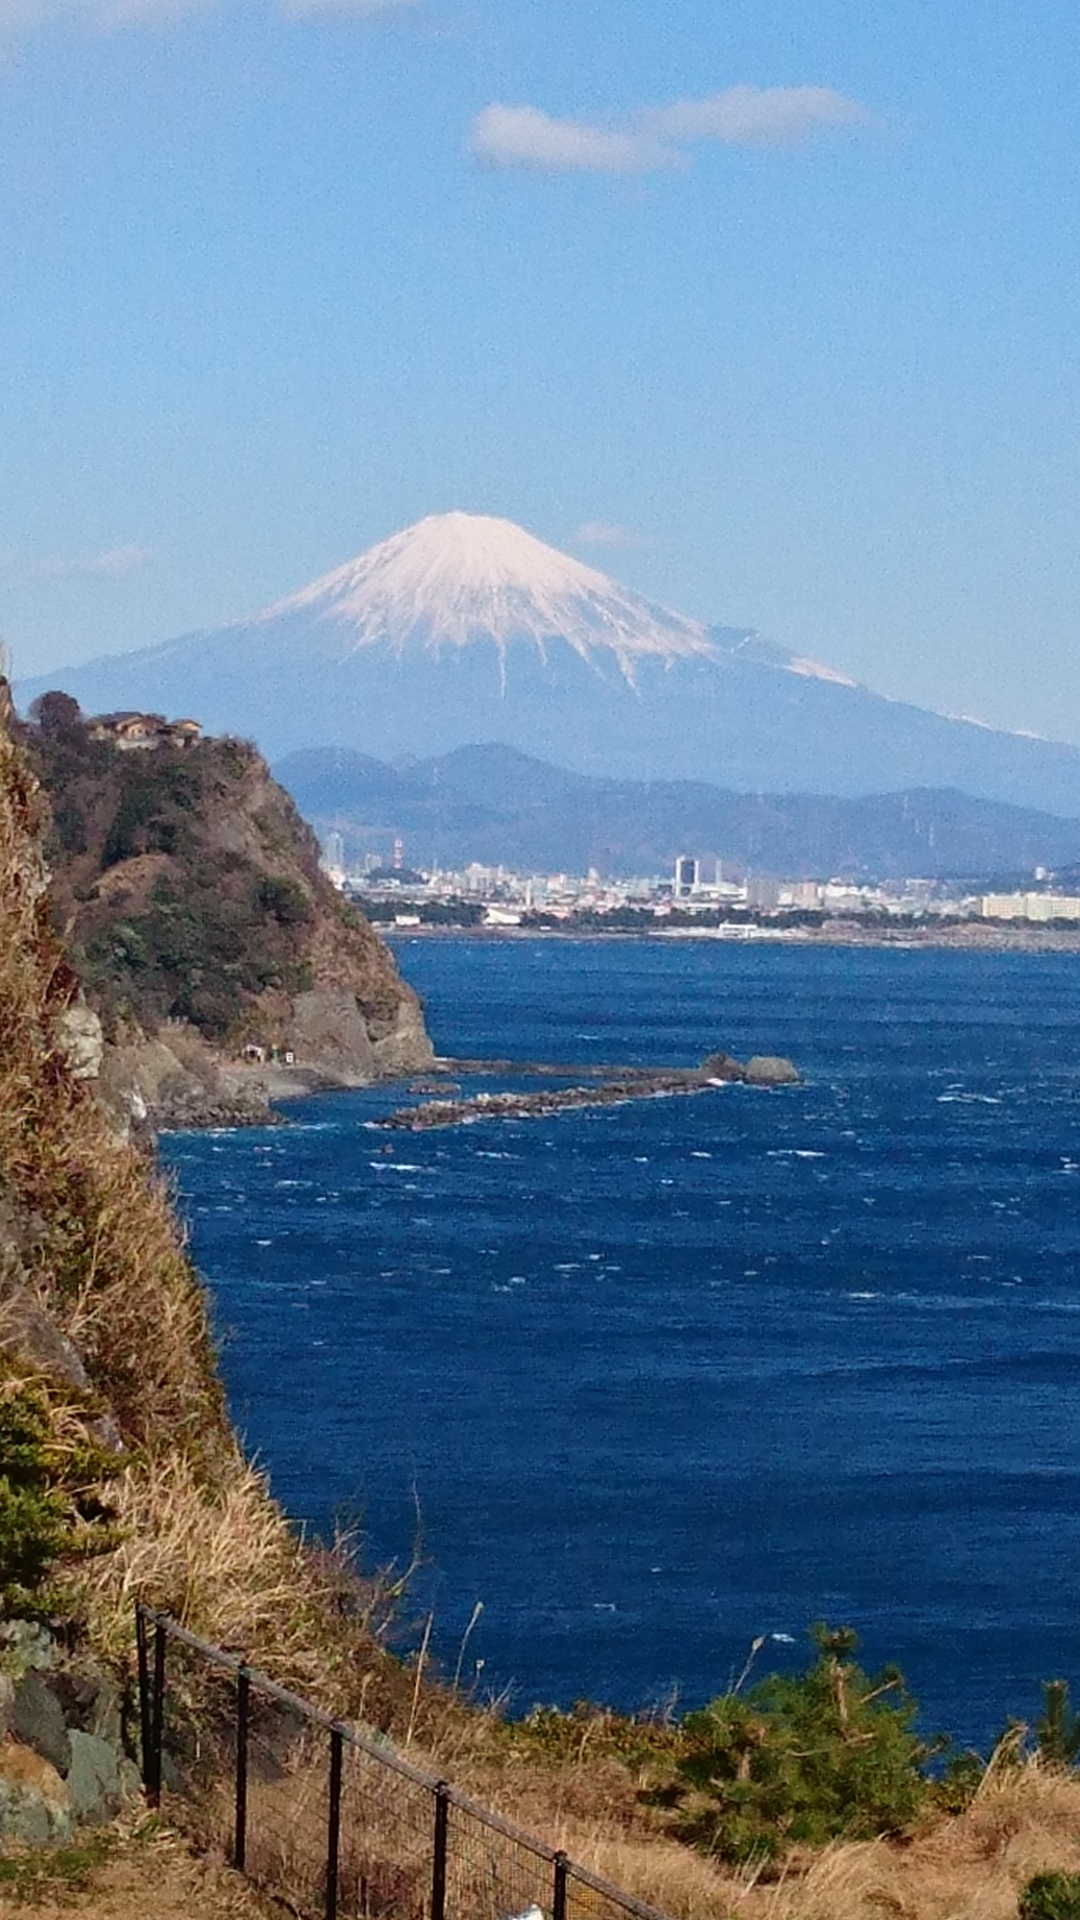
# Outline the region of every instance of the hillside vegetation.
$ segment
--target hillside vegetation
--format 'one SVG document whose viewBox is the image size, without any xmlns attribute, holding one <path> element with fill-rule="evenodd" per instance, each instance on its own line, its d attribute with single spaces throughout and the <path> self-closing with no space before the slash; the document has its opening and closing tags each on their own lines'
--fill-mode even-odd
<svg viewBox="0 0 1080 1920">
<path fill-rule="evenodd" d="M 150 749 L 126 750 L 96 735 L 68 696 L 53 692 L 37 703 L 33 724 L 20 729 L 20 743 L 49 800 L 44 845 L 51 874 L 52 917 L 112 1045 L 123 1050 L 123 1073 L 140 1088 L 147 1105 L 165 1117 L 194 1073 L 226 1069 L 220 1092 L 236 1092 L 227 1075 L 245 1044 L 269 1058 L 290 1053 L 297 1069 L 314 1073 L 324 1084 L 354 1084 L 427 1065 L 432 1056 L 416 997 L 401 980 L 386 947 L 322 874 L 316 839 L 252 746 L 234 739 L 209 739 L 183 745 L 167 737 Z"/>
</svg>

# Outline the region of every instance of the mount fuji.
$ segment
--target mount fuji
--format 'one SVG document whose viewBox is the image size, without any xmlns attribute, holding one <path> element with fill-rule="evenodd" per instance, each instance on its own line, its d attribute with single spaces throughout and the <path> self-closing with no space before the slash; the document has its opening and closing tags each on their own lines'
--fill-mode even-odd
<svg viewBox="0 0 1080 1920">
<path fill-rule="evenodd" d="M 209 729 L 250 735 L 271 756 L 332 744 L 385 760 L 434 757 L 465 745 L 494 741 L 580 772 L 625 779 L 694 779 L 745 791 L 807 791 L 854 795 L 923 786 L 951 786 L 978 796 L 1070 815 L 1080 812 L 1080 750 L 947 717 L 882 697 L 825 666 L 785 651 L 747 628 L 709 627 L 658 605 L 505 520 L 456 512 L 428 517 L 286 599 L 231 625 L 25 681 L 17 689 L 23 703 L 60 684 L 89 711 L 134 707 L 196 717 Z"/>
</svg>

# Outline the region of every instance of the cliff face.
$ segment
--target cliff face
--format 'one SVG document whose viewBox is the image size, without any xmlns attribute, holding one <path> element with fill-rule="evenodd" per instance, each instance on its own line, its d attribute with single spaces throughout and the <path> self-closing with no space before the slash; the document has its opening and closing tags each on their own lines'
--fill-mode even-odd
<svg viewBox="0 0 1080 1920">
<path fill-rule="evenodd" d="M 39 704 L 35 723 L 19 730 L 21 744 L 48 797 L 53 822 L 47 837 L 54 919 L 108 1041 L 102 1076 L 104 1089 L 128 1087 L 158 1120 L 210 1117 L 263 1103 L 267 1094 L 319 1085 L 353 1086 L 427 1066 L 432 1056 L 419 1005 L 372 928 L 335 890 L 320 869 L 316 839 L 252 746 L 235 740 L 164 738 L 151 747 L 125 748 L 113 737 L 98 738 L 66 695 L 49 695 Z"/>
</svg>

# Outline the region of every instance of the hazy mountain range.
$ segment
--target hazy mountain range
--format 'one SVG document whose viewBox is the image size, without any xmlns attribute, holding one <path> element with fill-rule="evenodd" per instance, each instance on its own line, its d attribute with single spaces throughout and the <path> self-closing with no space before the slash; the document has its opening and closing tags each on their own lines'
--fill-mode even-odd
<svg viewBox="0 0 1080 1920">
<path fill-rule="evenodd" d="M 581 773 L 622 780 L 692 780 L 742 792 L 865 794 L 939 786 L 1064 815 L 1080 814 L 1080 750 L 934 713 L 877 695 L 829 668 L 786 652 L 748 630 L 706 626 L 658 606 L 503 520 L 453 513 L 424 519 L 300 592 L 232 625 L 40 677 L 17 688 L 22 703 L 59 684 L 89 711 L 142 708 L 195 717 L 210 729 L 248 735 L 271 754 L 333 745 L 384 760 L 436 756 L 476 742 L 497 742 Z"/>
<path fill-rule="evenodd" d="M 354 857 L 367 850 L 389 853 L 394 837 L 401 836 L 407 864 L 454 867 L 472 860 L 530 871 L 600 871 L 608 875 L 664 872 L 678 852 L 722 860 L 730 875 L 843 876 L 857 880 L 909 876 L 971 879 L 1030 874 L 1036 866 L 1061 867 L 1080 858 L 1080 823 L 947 790 L 920 790 L 858 798 L 784 794 L 744 795 L 693 782 L 633 783 L 582 776 L 498 745 L 463 749 L 409 766 L 393 766 L 347 750 L 306 750 L 283 758 L 274 772 L 319 830 L 340 829 Z"/>
</svg>

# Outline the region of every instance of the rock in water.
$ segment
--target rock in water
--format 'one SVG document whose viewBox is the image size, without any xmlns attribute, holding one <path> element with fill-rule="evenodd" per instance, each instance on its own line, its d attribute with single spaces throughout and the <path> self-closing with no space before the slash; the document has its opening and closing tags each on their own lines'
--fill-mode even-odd
<svg viewBox="0 0 1080 1920">
<path fill-rule="evenodd" d="M 802 1080 L 799 1071 L 789 1059 L 777 1056 L 754 1056 L 745 1064 L 744 1077 L 747 1084 L 768 1087 L 797 1084 Z"/>
</svg>

